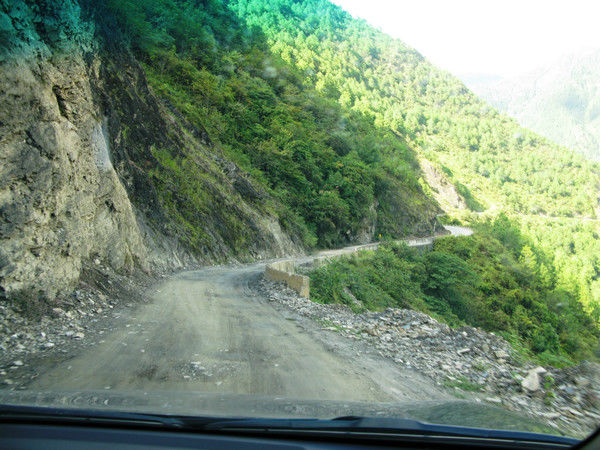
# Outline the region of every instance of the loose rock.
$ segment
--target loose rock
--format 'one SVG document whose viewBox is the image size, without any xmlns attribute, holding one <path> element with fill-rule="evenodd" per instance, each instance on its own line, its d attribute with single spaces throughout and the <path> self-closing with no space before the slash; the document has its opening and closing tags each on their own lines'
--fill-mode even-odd
<svg viewBox="0 0 600 450">
<path fill-rule="evenodd" d="M 506 351 L 502 350 L 498 350 L 494 352 L 494 353 L 497 359 L 506 359 L 510 356 L 509 355 Z"/>
<path fill-rule="evenodd" d="M 540 385 L 538 373 L 534 370 L 531 370 L 525 378 L 521 382 L 522 387 L 525 391 L 534 392 L 540 389 Z"/>
<path fill-rule="evenodd" d="M 374 348 L 378 353 L 404 368 L 417 370 L 441 385 L 449 383 L 455 387 L 458 380 L 462 380 L 453 392 L 461 391 L 461 384 L 471 386 L 470 390 L 461 392 L 461 396 L 475 396 L 475 400 L 498 404 L 507 409 L 516 410 L 555 426 L 555 420 L 560 418 L 561 429 L 567 429 L 575 435 L 581 436 L 594 430 L 600 425 L 600 390 L 600 365 L 584 362 L 578 366 L 562 369 L 540 367 L 511 357 L 514 351 L 508 342 L 499 336 L 473 327 L 464 327 L 453 329 L 425 314 L 412 310 L 389 308 L 382 312 L 367 312 L 356 314 L 347 307 L 339 304 L 319 304 L 298 296 L 295 292 L 282 285 L 263 280 L 257 286 L 269 300 L 297 313 L 313 319 L 325 327 L 329 327 L 349 338 L 363 340 Z M 566 410 L 567 407 L 582 412 L 579 416 Z"/>
</svg>

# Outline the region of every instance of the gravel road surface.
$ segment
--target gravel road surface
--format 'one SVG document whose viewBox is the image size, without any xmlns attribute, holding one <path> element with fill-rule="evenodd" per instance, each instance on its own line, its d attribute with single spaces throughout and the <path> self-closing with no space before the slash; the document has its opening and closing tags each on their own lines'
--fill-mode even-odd
<svg viewBox="0 0 600 450">
<path fill-rule="evenodd" d="M 99 390 L 131 392 L 173 391 L 271 396 L 278 396 L 302 400 L 335 400 L 365 402 L 400 402 L 443 401 L 452 398 L 431 380 L 413 371 L 399 368 L 374 352 L 361 348 L 352 340 L 327 331 L 318 323 L 298 320 L 275 308 L 251 287 L 263 274 L 265 263 L 234 266 L 217 266 L 178 274 L 156 285 L 151 292 L 152 301 L 115 320 L 113 329 L 94 345 L 77 356 L 48 367 L 27 389 L 42 391 L 95 391 Z M 452 234 L 469 234 L 470 229 L 447 227 Z M 422 239 L 409 244 L 422 245 L 431 241 Z M 343 251 L 355 251 L 355 246 Z"/>
</svg>

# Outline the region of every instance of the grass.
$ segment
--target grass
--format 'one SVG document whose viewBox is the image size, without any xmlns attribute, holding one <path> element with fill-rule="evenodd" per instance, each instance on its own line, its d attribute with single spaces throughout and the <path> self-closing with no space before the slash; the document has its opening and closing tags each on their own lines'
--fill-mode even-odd
<svg viewBox="0 0 600 450">
<path fill-rule="evenodd" d="M 551 405 L 553 401 L 556 397 L 554 390 L 555 381 L 553 377 L 549 375 L 544 376 L 544 381 L 543 385 L 545 393 L 544 396 L 544 403 L 547 405 Z"/>
<path fill-rule="evenodd" d="M 339 332 L 343 331 L 343 327 L 329 320 L 323 319 L 317 319 L 317 322 L 324 327 L 336 328 L 335 329 L 335 331 Z"/>
</svg>

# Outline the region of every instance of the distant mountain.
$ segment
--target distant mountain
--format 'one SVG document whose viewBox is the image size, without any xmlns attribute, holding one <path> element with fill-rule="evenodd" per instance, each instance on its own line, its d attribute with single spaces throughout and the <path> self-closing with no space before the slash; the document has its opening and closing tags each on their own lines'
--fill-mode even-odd
<svg viewBox="0 0 600 450">
<path fill-rule="evenodd" d="M 600 161 L 600 49 L 564 56 L 555 62 L 522 76 L 490 83 L 482 83 L 480 79 L 463 78 L 466 84 L 473 90 L 496 107 L 519 120 L 525 126 L 596 161 Z"/>
<path fill-rule="evenodd" d="M 491 85 L 499 82 L 504 79 L 499 75 L 484 73 L 467 73 L 465 74 L 458 75 L 458 78 L 462 80 L 470 89 L 475 90 L 479 88 L 486 88 Z"/>
</svg>

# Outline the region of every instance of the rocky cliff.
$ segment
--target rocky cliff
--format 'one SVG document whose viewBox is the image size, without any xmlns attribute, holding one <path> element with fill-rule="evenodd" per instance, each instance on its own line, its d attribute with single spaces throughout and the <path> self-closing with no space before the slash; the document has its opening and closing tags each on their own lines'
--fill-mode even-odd
<svg viewBox="0 0 600 450">
<path fill-rule="evenodd" d="M 150 91 L 140 65 L 112 34 L 114 30 L 85 3 L 72 0 L 24 1 L 0 0 L 0 241 L 0 296 L 6 299 L 45 299 L 50 301 L 77 285 L 86 262 L 93 261 L 121 274 L 164 267 L 175 268 L 191 263 L 289 253 L 298 248 L 280 229 L 277 220 L 266 213 L 259 205 L 269 199 L 232 163 L 225 160 L 203 131 L 190 126 Z M 186 198 L 165 178 L 157 179 L 157 167 L 169 165 L 171 160 L 185 161 L 185 167 L 196 179 L 207 199 L 206 207 L 195 215 L 205 233 L 200 240 L 173 216 L 185 208 Z M 243 247 L 235 238 L 236 233 L 245 236 Z"/>
</svg>

